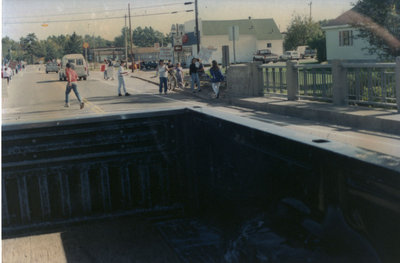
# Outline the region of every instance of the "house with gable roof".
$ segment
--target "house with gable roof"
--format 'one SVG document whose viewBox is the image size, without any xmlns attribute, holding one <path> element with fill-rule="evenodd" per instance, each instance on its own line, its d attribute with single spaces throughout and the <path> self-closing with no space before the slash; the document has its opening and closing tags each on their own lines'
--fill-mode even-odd
<svg viewBox="0 0 400 263">
<path fill-rule="evenodd" d="M 283 37 L 278 27 L 273 19 L 245 19 L 241 20 L 216 20 L 208 21 L 199 20 L 200 42 L 200 47 L 208 49 L 212 51 L 212 54 L 210 60 L 215 60 L 220 63 L 222 60 L 222 46 L 229 46 L 230 60 L 232 63 L 234 59 L 233 50 L 233 41 L 229 40 L 229 28 L 233 26 L 238 26 L 239 30 L 239 36 L 237 41 L 235 41 L 236 59 L 237 62 L 248 62 L 252 61 L 254 53 L 258 50 L 263 49 L 270 49 L 274 53 L 280 55 L 283 53 Z M 185 32 L 195 32 L 195 21 L 189 21 L 185 23 Z M 197 57 L 197 47 L 196 43 L 191 42 L 193 56 Z"/>
<path fill-rule="evenodd" d="M 369 54 L 368 49 L 369 45 L 368 40 L 358 37 L 358 29 L 351 25 L 363 22 L 366 18 L 356 12 L 355 7 L 354 9 L 349 10 L 338 17 L 328 22 L 326 26 L 321 28 L 325 31 L 326 39 L 327 61 L 338 60 L 346 60 L 354 62 L 376 62 L 379 58 L 378 54 Z"/>
</svg>

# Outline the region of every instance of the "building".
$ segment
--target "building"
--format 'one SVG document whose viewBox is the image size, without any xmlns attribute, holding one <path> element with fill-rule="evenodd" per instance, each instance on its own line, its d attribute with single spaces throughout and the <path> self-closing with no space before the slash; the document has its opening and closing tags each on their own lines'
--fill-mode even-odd
<svg viewBox="0 0 400 263">
<path fill-rule="evenodd" d="M 234 59 L 233 48 L 233 41 L 229 40 L 229 28 L 235 26 L 239 27 L 239 34 L 238 39 L 235 43 L 236 59 L 237 62 L 247 62 L 252 61 L 254 53 L 260 49 L 269 49 L 274 53 L 281 55 L 283 52 L 283 38 L 281 33 L 273 19 L 250 19 L 240 20 L 207 21 L 199 20 L 200 42 L 201 49 L 206 49 L 210 51 L 211 55 L 209 63 L 214 59 L 221 63 L 222 59 L 222 46 L 229 46 L 230 60 L 232 63 Z M 195 21 L 189 21 L 185 23 L 185 28 L 186 32 L 193 32 L 188 34 L 193 34 L 195 26 Z M 196 43 L 191 40 L 189 45 L 184 43 L 184 46 L 191 48 L 193 56 L 198 56 Z"/>
<path fill-rule="evenodd" d="M 92 49 L 96 62 L 102 62 L 106 59 L 110 59 L 114 61 L 119 60 L 126 60 L 125 51 L 125 47 L 112 47 L 108 48 L 98 48 Z M 153 61 L 157 61 L 159 58 L 159 48 L 155 47 L 133 47 L 133 53 L 136 61 L 146 61 L 144 62 Z M 130 53 L 130 51 L 128 48 L 128 57 Z"/>
<path fill-rule="evenodd" d="M 335 60 L 347 60 L 357 62 L 376 62 L 379 58 L 378 54 L 369 54 L 368 50 L 369 44 L 367 40 L 357 37 L 359 31 L 353 25 L 362 22 L 365 18 L 354 10 L 353 8 L 333 20 L 329 21 L 327 25 L 323 27 L 326 35 L 326 41 L 327 59 L 328 61 Z"/>
</svg>

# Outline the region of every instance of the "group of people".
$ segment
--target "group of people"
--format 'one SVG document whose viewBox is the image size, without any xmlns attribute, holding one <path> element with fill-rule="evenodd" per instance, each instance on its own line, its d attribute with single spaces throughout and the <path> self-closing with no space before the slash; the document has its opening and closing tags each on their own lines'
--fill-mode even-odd
<svg viewBox="0 0 400 263">
<path fill-rule="evenodd" d="M 167 94 L 168 87 L 168 74 L 172 77 L 176 77 L 178 87 L 183 88 L 184 84 L 183 83 L 183 70 L 180 63 L 177 63 L 175 67 L 174 66 L 170 60 L 166 65 L 163 60 L 160 60 L 158 65 L 156 69 L 156 76 L 159 76 L 160 83 L 159 86 L 159 93 L 162 94 L 164 88 L 164 94 Z"/>
<path fill-rule="evenodd" d="M 159 88 L 159 93 L 162 94 L 164 88 L 164 94 L 167 94 L 168 74 L 175 74 L 177 81 L 179 87 L 183 88 L 184 84 L 184 77 L 183 70 L 180 63 L 176 64 L 175 69 L 173 65 L 169 60 L 168 65 L 164 64 L 164 60 L 160 60 L 158 66 L 156 70 L 157 71 L 156 76 L 159 76 L 160 81 Z M 194 94 L 196 91 L 194 87 L 197 86 L 197 92 L 201 92 L 200 76 L 205 73 L 204 67 L 199 58 L 193 58 L 189 68 L 189 74 L 191 78 L 191 89 Z M 214 60 L 210 69 L 211 80 L 212 88 L 215 94 L 215 98 L 219 98 L 220 92 L 220 85 L 224 78 L 222 73 L 219 67 L 217 62 Z"/>
<path fill-rule="evenodd" d="M 114 71 L 113 66 L 114 66 L 111 60 L 104 59 L 105 66 L 104 73 L 104 79 L 107 80 L 111 78 L 111 80 L 114 80 Z"/>
<path fill-rule="evenodd" d="M 197 88 L 197 92 L 201 92 L 200 79 L 200 75 L 205 73 L 204 68 L 204 67 L 199 59 L 193 58 L 189 69 L 189 73 L 191 77 L 191 88 L 192 92 L 196 92 L 194 88 L 196 82 Z M 219 98 L 220 92 L 220 85 L 221 83 L 224 79 L 223 75 L 219 67 L 217 62 L 213 59 L 212 64 L 210 69 L 211 81 L 212 89 L 213 89 L 215 96 L 215 98 Z"/>
<path fill-rule="evenodd" d="M 73 90 L 78 100 L 80 105 L 80 109 L 84 109 L 84 103 L 81 97 L 77 88 L 77 82 L 78 76 L 77 74 L 70 63 L 66 63 L 66 69 L 65 71 L 67 79 L 67 85 L 65 93 L 65 107 L 69 107 L 70 106 L 69 101 L 69 93 Z M 118 96 L 122 96 L 121 89 L 123 90 L 125 96 L 130 96 L 130 93 L 127 92 L 125 83 L 124 76 L 128 74 L 128 72 L 124 70 L 125 62 L 121 60 L 118 70 L 117 74 L 118 76 Z"/>
<path fill-rule="evenodd" d="M 178 63 L 174 66 L 169 60 L 168 64 L 164 64 L 164 60 L 160 60 L 156 72 L 156 76 L 159 76 L 160 83 L 159 86 L 159 93 L 167 94 L 168 87 L 168 74 L 175 74 L 178 86 L 182 88 L 184 87 L 184 77 L 183 70 L 180 63 Z M 66 66 L 67 85 L 65 95 L 65 107 L 69 107 L 69 93 L 73 90 L 80 104 L 81 109 L 85 106 L 79 94 L 77 87 L 77 82 L 78 76 L 69 63 Z M 197 92 L 202 92 L 201 91 L 200 80 L 200 75 L 205 73 L 204 67 L 199 59 L 193 58 L 189 69 L 189 73 L 191 78 L 191 88 L 192 92 L 196 92 L 194 88 L 195 84 L 197 85 Z M 225 79 L 216 61 L 214 60 L 210 69 L 211 80 L 212 88 L 215 94 L 215 98 L 219 98 L 220 92 L 220 84 Z M 118 76 L 118 96 L 122 96 L 121 89 L 123 90 L 125 96 L 131 96 L 126 90 L 124 76 L 129 73 L 124 70 L 125 62 L 121 60 L 117 74 Z M 105 70 L 104 77 L 109 77 Z"/>
</svg>

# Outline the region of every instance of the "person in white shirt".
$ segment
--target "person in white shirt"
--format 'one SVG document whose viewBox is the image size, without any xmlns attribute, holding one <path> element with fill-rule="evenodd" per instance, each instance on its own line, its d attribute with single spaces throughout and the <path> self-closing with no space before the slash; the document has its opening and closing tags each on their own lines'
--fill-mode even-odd
<svg viewBox="0 0 400 263">
<path fill-rule="evenodd" d="M 9 81 L 11 80 L 12 72 L 11 68 L 7 66 L 6 65 L 3 71 L 3 78 L 7 79 L 7 85 L 9 85 Z"/>
<path fill-rule="evenodd" d="M 121 91 L 121 86 L 122 86 L 126 97 L 131 95 L 126 91 L 125 81 L 124 80 L 124 75 L 128 74 L 124 69 L 125 62 L 123 61 L 121 61 L 118 71 L 118 96 L 122 96 Z"/>
<path fill-rule="evenodd" d="M 167 89 L 168 75 L 167 75 L 169 70 L 167 66 L 165 65 L 163 60 L 161 60 L 160 59 L 159 64 L 156 70 L 156 75 L 158 75 L 160 80 L 159 89 L 159 93 L 162 94 L 162 88 L 164 85 L 164 94 L 167 94 Z"/>
</svg>

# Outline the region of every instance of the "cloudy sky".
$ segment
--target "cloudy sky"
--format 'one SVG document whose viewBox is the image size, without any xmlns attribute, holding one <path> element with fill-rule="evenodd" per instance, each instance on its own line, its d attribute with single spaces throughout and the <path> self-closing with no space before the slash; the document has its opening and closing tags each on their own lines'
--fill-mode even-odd
<svg viewBox="0 0 400 263">
<path fill-rule="evenodd" d="M 41 39 L 45 39 L 50 35 L 71 34 L 75 31 L 79 35 L 99 35 L 107 39 L 112 40 L 119 34 L 125 22 L 124 16 L 127 12 L 129 2 L 131 6 L 132 27 L 143 26 L 151 26 L 155 29 L 165 33 L 169 32 L 172 23 L 181 23 L 194 19 L 194 12 L 186 12 L 184 11 L 194 9 L 194 5 L 184 5 L 185 2 L 189 2 L 194 0 L 77 0 L 2 0 L 2 35 L 17 40 L 21 37 L 33 32 Z M 199 17 L 205 20 L 246 19 L 250 16 L 254 18 L 273 18 L 282 31 L 285 31 L 293 15 L 310 15 L 310 0 L 198 0 L 199 6 Z M 354 0 L 312 0 L 312 16 L 314 20 L 332 19 L 351 8 Z"/>
</svg>

